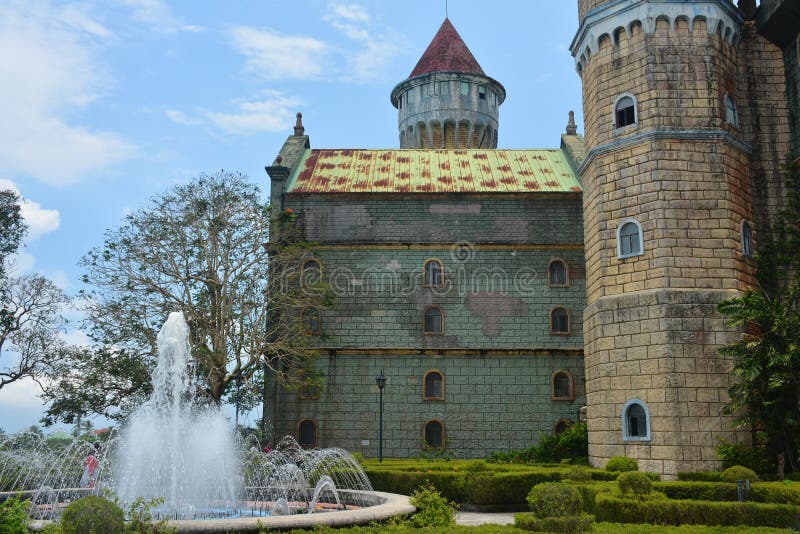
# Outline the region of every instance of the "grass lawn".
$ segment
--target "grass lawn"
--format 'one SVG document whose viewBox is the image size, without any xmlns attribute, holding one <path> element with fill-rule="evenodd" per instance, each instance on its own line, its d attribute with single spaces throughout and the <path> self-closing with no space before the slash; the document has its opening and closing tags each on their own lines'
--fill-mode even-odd
<svg viewBox="0 0 800 534">
<path fill-rule="evenodd" d="M 645 534 L 792 534 L 796 531 L 789 529 L 778 529 L 759 527 L 718 527 L 686 525 L 682 526 L 663 526 L 636 524 L 597 523 L 593 531 L 597 534 L 617 534 L 622 533 Z M 460 526 L 444 527 L 414 528 L 403 525 L 377 525 L 375 526 L 312 530 L 316 534 L 463 534 L 520 534 L 528 532 L 511 526 L 487 525 L 476 527 Z M 304 534 L 310 531 L 294 530 L 291 534 Z"/>
</svg>

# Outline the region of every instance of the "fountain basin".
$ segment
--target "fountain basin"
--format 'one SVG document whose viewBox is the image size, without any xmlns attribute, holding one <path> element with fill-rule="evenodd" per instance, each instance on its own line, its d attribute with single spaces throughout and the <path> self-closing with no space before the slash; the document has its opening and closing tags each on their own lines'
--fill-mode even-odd
<svg viewBox="0 0 800 534">
<path fill-rule="evenodd" d="M 356 510 L 351 510 L 305 514 L 279 515 L 264 517 L 205 520 L 172 520 L 167 522 L 168 526 L 181 533 L 256 533 L 262 530 L 283 530 L 309 528 L 319 525 L 334 527 L 366 524 L 376 521 L 383 521 L 395 516 L 409 515 L 417 511 L 407 496 L 381 492 L 365 492 L 345 491 L 341 492 L 346 503 L 357 495 L 360 501 L 370 505 Z M 36 531 L 43 529 L 51 521 L 32 521 L 30 529 Z"/>
</svg>

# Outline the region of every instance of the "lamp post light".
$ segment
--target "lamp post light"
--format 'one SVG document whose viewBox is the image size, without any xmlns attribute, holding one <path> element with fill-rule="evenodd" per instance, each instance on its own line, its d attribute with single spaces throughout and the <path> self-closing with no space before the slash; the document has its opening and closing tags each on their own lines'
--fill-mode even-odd
<svg viewBox="0 0 800 534">
<path fill-rule="evenodd" d="M 382 462 L 383 456 L 383 392 L 386 382 L 386 378 L 382 369 L 379 375 L 375 377 L 375 380 L 379 390 L 379 458 L 379 462 Z"/>
</svg>

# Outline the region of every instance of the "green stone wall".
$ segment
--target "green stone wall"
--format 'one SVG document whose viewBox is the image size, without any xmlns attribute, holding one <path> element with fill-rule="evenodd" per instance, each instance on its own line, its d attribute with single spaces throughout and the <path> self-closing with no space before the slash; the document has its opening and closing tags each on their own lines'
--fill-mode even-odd
<svg viewBox="0 0 800 534">
<path fill-rule="evenodd" d="M 297 426 L 302 419 L 312 419 L 318 424 L 318 445 L 322 447 L 335 446 L 370 457 L 378 456 L 378 421 L 379 397 L 374 378 L 382 369 L 387 379 L 384 395 L 384 457 L 413 457 L 421 452 L 424 424 L 434 418 L 444 423 L 448 449 L 458 458 L 484 457 L 491 452 L 527 448 L 537 440 L 539 433 L 552 433 L 554 424 L 561 419 L 577 420 L 579 408 L 585 404 L 582 356 L 529 355 L 483 356 L 477 355 L 407 355 L 324 355 L 318 361 L 318 367 L 324 374 L 324 388 L 318 399 L 298 399 L 297 394 L 284 392 L 278 397 L 277 433 L 297 436 Z M 551 401 L 551 377 L 554 372 L 562 369 L 571 372 L 576 380 L 576 399 L 572 401 Z M 427 370 L 439 370 L 445 378 L 445 401 L 423 401 L 423 377 Z"/>
</svg>

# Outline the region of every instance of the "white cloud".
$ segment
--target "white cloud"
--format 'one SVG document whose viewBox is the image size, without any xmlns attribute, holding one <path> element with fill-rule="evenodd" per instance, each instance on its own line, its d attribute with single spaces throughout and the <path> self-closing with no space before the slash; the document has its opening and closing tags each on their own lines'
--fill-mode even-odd
<svg viewBox="0 0 800 534">
<path fill-rule="evenodd" d="M 246 58 L 245 70 L 263 79 L 309 79 L 317 77 L 322 73 L 325 57 L 328 52 L 328 46 L 323 42 L 312 37 L 302 36 L 284 36 L 270 30 L 261 30 L 241 25 L 230 30 L 230 35 L 234 48 Z"/>
<path fill-rule="evenodd" d="M 5 406 L 13 408 L 41 408 L 43 403 L 38 396 L 41 392 L 41 387 L 32 379 L 28 378 L 24 378 L 3 387 L 0 397 L 0 406 Z"/>
<path fill-rule="evenodd" d="M 346 54 L 347 73 L 356 81 L 363 82 L 379 80 L 386 76 L 393 60 L 402 52 L 401 41 L 392 31 L 379 32 L 373 31 L 371 18 L 365 9 L 357 4 L 331 3 L 324 19 L 357 45 L 356 51 Z"/>
<path fill-rule="evenodd" d="M 227 112 L 214 111 L 202 109 L 198 110 L 195 116 L 190 116 L 182 112 L 171 110 L 164 111 L 166 115 L 176 123 L 184 125 L 196 125 L 200 124 L 212 127 L 226 134 L 247 136 L 264 132 L 274 132 L 289 131 L 294 124 L 296 111 L 302 102 L 298 98 L 286 96 L 276 91 L 265 91 L 253 98 L 234 102 L 235 109 Z"/>
<path fill-rule="evenodd" d="M 0 55 L 0 79 L 14 81 L 0 85 L 0 173 L 26 173 L 43 182 L 62 185 L 77 182 L 84 176 L 130 158 L 136 149 L 116 133 L 95 131 L 71 123 L 64 117 L 93 102 L 110 85 L 110 77 L 102 73 L 93 52 L 97 41 L 111 36 L 111 32 L 75 6 L 55 7 L 46 2 L 12 2 L 0 9 L 0 49 L 7 52 Z"/>
<path fill-rule="evenodd" d="M 28 227 L 27 240 L 36 240 L 44 234 L 57 230 L 60 225 L 60 212 L 56 210 L 42 208 L 41 204 L 28 199 L 21 195 L 20 191 L 12 181 L 0 178 L 0 189 L 10 189 L 14 191 L 22 197 L 20 204 L 20 210 L 25 222 Z"/>
<path fill-rule="evenodd" d="M 36 260 L 34 256 L 26 252 L 18 252 L 8 259 L 8 271 L 11 276 L 21 276 L 21 275 L 33 272 L 36 264 Z"/>
<path fill-rule="evenodd" d="M 205 27 L 187 24 L 182 18 L 174 14 L 170 6 L 162 0 L 122 0 L 122 3 L 132 9 L 132 16 L 135 21 L 147 25 L 154 31 L 165 33 L 190 32 L 200 32 L 205 31 Z"/>
</svg>

